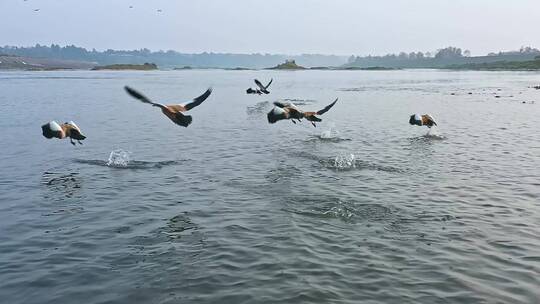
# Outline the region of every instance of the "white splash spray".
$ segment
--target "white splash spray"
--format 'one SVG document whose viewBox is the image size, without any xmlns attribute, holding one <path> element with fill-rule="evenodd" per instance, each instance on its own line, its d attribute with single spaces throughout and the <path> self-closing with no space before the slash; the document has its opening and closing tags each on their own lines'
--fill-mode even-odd
<svg viewBox="0 0 540 304">
<path fill-rule="evenodd" d="M 334 162 L 334 168 L 338 169 L 348 169 L 355 168 L 356 166 L 356 158 L 354 154 L 350 154 L 348 155 L 339 155 L 335 157 Z"/>
<path fill-rule="evenodd" d="M 439 133 L 438 128 L 434 127 L 430 128 L 429 128 L 427 133 L 425 135 L 426 138 L 437 139 L 445 139 L 445 137 L 441 134 Z"/>
<path fill-rule="evenodd" d="M 114 167 L 127 167 L 130 161 L 130 158 L 131 152 L 120 149 L 119 149 L 111 151 L 111 152 L 108 159 L 107 166 Z"/>
<path fill-rule="evenodd" d="M 321 139 L 334 139 L 339 138 L 339 130 L 338 132 L 335 128 L 335 124 L 333 123 L 331 124 L 330 125 L 328 130 L 326 130 L 322 131 L 319 137 Z"/>
</svg>

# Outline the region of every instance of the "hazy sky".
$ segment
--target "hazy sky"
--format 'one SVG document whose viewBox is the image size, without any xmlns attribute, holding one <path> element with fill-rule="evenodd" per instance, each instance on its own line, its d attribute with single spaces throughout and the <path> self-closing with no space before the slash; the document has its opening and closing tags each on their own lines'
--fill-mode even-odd
<svg viewBox="0 0 540 304">
<path fill-rule="evenodd" d="M 471 50 L 472 54 L 483 54 L 493 51 L 518 49 L 521 45 L 529 45 L 540 48 L 540 0 L 303 0 L 56 0 L 0 0 L 0 45 L 69 44 L 98 49 L 124 49 L 147 48 L 189 52 L 282 53 L 286 54 L 315 53 L 351 55 L 383 54 L 402 51 L 431 51 L 451 45 Z"/>
</svg>

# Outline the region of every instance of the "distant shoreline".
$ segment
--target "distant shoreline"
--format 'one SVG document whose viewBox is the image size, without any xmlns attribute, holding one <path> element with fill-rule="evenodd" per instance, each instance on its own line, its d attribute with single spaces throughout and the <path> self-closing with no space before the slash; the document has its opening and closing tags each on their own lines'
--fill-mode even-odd
<svg viewBox="0 0 540 304">
<path fill-rule="evenodd" d="M 156 64 L 152 63 L 145 63 L 143 64 L 116 64 L 100 66 L 96 66 L 91 69 L 92 71 L 111 70 L 117 71 L 120 70 L 134 70 L 141 71 L 158 70 L 158 68 Z"/>
<path fill-rule="evenodd" d="M 216 70 L 227 71 L 232 72 L 263 71 L 294 72 L 325 71 L 331 72 L 332 71 L 361 72 L 391 72 L 402 71 L 429 70 L 438 71 L 461 72 L 540 72 L 540 69 L 480 69 L 464 68 L 460 69 L 450 68 L 428 68 L 380 69 L 358 68 L 354 69 L 334 68 L 311 68 L 303 70 L 284 70 L 262 69 L 248 69 L 214 68 L 203 68 L 181 69 L 150 69 L 146 70 L 140 69 L 94 69 L 72 68 L 63 68 L 31 68 L 27 69 L 17 68 L 0 68 L 0 72 L 41 72 L 64 71 L 77 71 L 100 72 L 120 72 L 124 71 L 171 72 L 193 71 Z"/>
</svg>

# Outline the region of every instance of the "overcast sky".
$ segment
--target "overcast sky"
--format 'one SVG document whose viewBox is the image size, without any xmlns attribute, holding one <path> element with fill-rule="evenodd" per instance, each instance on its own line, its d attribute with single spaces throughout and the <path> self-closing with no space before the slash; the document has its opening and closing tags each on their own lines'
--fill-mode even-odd
<svg viewBox="0 0 540 304">
<path fill-rule="evenodd" d="M 475 55 L 485 54 L 492 51 L 519 49 L 521 45 L 540 47 L 540 0 L 296 0 L 48 0 L 0 0 L 0 45 L 27 46 L 37 44 L 71 44 L 100 50 L 107 49 L 136 49 L 145 47 L 154 50 L 176 50 L 182 52 L 282 53 L 287 54 L 314 53 L 349 55 L 378 55 L 403 51 L 431 51 L 450 45 L 468 49 Z"/>
</svg>

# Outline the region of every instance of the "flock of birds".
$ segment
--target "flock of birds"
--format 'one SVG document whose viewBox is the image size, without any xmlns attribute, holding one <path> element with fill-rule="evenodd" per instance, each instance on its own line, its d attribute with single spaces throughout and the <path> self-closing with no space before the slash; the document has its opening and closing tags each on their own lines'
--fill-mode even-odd
<svg viewBox="0 0 540 304">
<path fill-rule="evenodd" d="M 156 9 L 156 12 L 161 13 L 164 11 L 161 9 Z M 34 12 L 38 12 L 41 10 L 38 8 L 33 9 Z M 129 9 L 134 9 L 134 7 L 135 6 L 131 5 L 130 4 Z M 24 0 L 22 1 L 26 2 L 29 0 Z"/>
<path fill-rule="evenodd" d="M 126 85 L 124 89 L 130 96 L 144 103 L 160 108 L 161 112 L 174 123 L 183 127 L 187 127 L 192 123 L 193 117 L 184 113 L 202 104 L 212 93 L 212 88 L 208 88 L 203 94 L 184 104 L 171 104 L 167 105 L 154 102 L 150 99 L 138 91 Z M 317 117 L 327 112 L 338 102 L 337 97 L 334 101 L 319 111 L 304 111 L 292 103 L 276 101 L 272 110 L 267 115 L 267 120 L 271 125 L 281 120 L 290 120 L 295 124 L 301 122 L 303 118 L 308 121 L 316 128 L 316 122 L 322 122 L 321 118 Z M 55 121 L 51 121 L 41 126 L 43 136 L 48 139 L 56 138 L 61 139 L 69 138 L 72 145 L 81 144 L 86 137 L 78 126 L 72 121 L 67 122 L 60 124 Z M 411 125 L 426 126 L 430 128 L 437 125 L 437 124 L 431 115 L 427 114 L 422 115 L 418 114 L 414 114 L 410 116 L 409 122 Z M 263 85 L 259 80 L 255 79 L 256 89 L 250 88 L 246 90 L 246 94 L 270 94 L 269 88 L 273 80 L 272 78 L 267 85 Z"/>
</svg>

